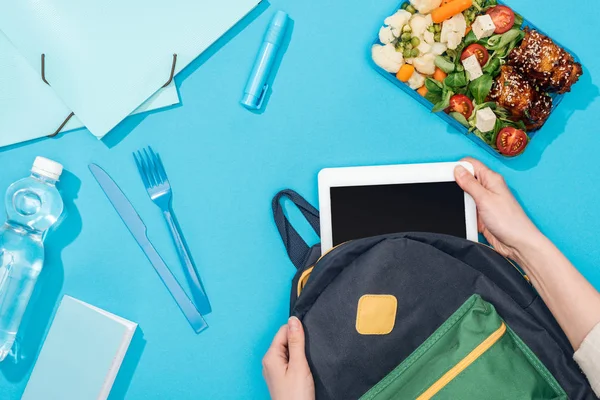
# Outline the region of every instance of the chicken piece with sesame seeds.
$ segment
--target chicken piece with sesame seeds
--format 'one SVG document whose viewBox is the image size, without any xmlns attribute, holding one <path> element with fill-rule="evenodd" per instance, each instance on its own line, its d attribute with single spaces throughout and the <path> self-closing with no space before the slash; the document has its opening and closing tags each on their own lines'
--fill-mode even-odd
<svg viewBox="0 0 600 400">
<path fill-rule="evenodd" d="M 512 66 L 519 72 L 530 79 L 544 91 L 561 93 L 565 93 L 570 91 L 573 84 L 575 84 L 583 73 L 581 64 L 574 61 L 573 56 L 556 44 L 549 38 L 534 30 L 526 28 L 526 35 L 520 46 L 514 49 L 509 55 L 508 64 Z"/>
<path fill-rule="evenodd" d="M 506 65 L 501 68 L 501 73 L 496 79 L 489 96 L 490 100 L 496 101 L 499 105 L 507 110 L 511 113 L 511 119 L 524 122 L 528 131 L 536 130 L 542 127 L 548 118 L 550 114 L 552 106 L 552 98 L 546 94 L 537 91 L 533 85 L 512 67 Z"/>
</svg>

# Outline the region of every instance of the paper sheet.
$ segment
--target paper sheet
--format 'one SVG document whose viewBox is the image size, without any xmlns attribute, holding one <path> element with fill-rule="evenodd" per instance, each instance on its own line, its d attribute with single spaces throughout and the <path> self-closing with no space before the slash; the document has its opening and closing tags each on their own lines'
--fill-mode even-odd
<svg viewBox="0 0 600 400">
<path fill-rule="evenodd" d="M 2 32 L 0 32 L 0 147 L 11 145 L 43 137 L 53 133 L 62 123 L 71 111 L 48 85 L 43 82 L 38 72 L 36 72 L 10 42 Z M 160 90 L 137 109 L 134 113 L 138 113 L 161 108 L 179 103 L 179 99 L 176 86 L 172 82 L 168 87 Z M 62 131 L 63 132 L 84 127 L 83 123 L 76 117 L 72 117 Z"/>
<path fill-rule="evenodd" d="M 53 88 L 66 105 L 75 113 L 93 134 L 102 137 L 165 83 L 169 76 L 173 53 L 177 54 L 176 74 L 180 71 L 255 7 L 261 0 L 116 0 L 94 1 L 68 0 L 0 0 L 0 27 L 36 71 L 40 71 L 40 54 L 46 54 L 46 75 Z"/>
</svg>

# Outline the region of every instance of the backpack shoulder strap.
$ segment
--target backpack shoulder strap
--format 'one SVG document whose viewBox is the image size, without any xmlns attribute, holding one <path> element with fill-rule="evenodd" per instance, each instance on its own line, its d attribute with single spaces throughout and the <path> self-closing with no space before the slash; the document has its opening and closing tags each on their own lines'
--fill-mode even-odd
<svg viewBox="0 0 600 400">
<path fill-rule="evenodd" d="M 298 270 L 304 268 L 302 264 L 306 259 L 310 252 L 310 247 L 293 227 L 284 212 L 281 202 L 281 198 L 287 198 L 293 202 L 300 211 L 317 234 L 320 235 L 320 223 L 318 210 L 295 191 L 289 189 L 280 191 L 273 199 L 272 206 L 275 223 L 280 234 L 289 257 Z"/>
</svg>

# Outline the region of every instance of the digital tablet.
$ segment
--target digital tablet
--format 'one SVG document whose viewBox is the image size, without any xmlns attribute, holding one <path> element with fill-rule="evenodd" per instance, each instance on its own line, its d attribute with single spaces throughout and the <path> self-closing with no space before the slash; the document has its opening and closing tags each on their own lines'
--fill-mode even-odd
<svg viewBox="0 0 600 400">
<path fill-rule="evenodd" d="M 323 169 L 318 176 L 322 248 L 323 254 L 335 246 L 351 240 L 385 234 L 403 232 L 429 232 L 446 234 L 468 239 L 474 241 L 478 241 L 477 214 L 474 200 L 458 186 L 454 178 L 454 168 L 460 164 L 473 174 L 473 166 L 466 162 L 415 164 L 384 166 L 337 168 Z"/>
</svg>

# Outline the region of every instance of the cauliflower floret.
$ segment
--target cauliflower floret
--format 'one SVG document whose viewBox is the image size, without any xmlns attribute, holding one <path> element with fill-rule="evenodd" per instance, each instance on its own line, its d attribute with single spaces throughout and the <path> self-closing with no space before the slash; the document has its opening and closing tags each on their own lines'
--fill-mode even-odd
<svg viewBox="0 0 600 400">
<path fill-rule="evenodd" d="M 410 0 L 410 3 L 422 14 L 427 14 L 429 13 L 440 6 L 442 2 L 442 0 Z"/>
<path fill-rule="evenodd" d="M 435 55 L 442 55 L 447 49 L 448 48 L 446 44 L 442 43 L 434 43 L 431 47 L 431 53 Z"/>
<path fill-rule="evenodd" d="M 397 37 L 394 33 L 391 26 L 383 26 L 380 28 L 379 35 L 379 39 L 381 43 L 386 44 L 393 42 L 396 38 Z"/>
<path fill-rule="evenodd" d="M 415 14 L 410 21 L 410 28 L 411 26 L 413 36 L 421 37 L 433 23 L 431 15 L 423 16 L 424 15 Z"/>
<path fill-rule="evenodd" d="M 416 70 L 411 77 L 408 82 L 409 87 L 414 90 L 421 88 L 425 83 L 425 77 L 418 72 Z"/>
<path fill-rule="evenodd" d="M 429 44 L 432 45 L 435 43 L 435 36 L 433 32 L 425 31 L 423 35 L 424 41 Z"/>
<path fill-rule="evenodd" d="M 466 20 L 463 14 L 459 12 L 459 14 L 444 22 L 442 26 L 441 37 L 441 43 L 448 43 L 448 47 L 451 49 L 456 49 L 464 37 L 467 26 Z"/>
<path fill-rule="evenodd" d="M 388 17 L 384 20 L 384 24 L 389 26 L 401 33 L 402 28 L 407 24 L 412 16 L 412 14 L 405 10 L 400 9 L 394 14 Z"/>
<path fill-rule="evenodd" d="M 372 46 L 372 57 L 375 63 L 382 68 L 388 72 L 393 73 L 397 73 L 403 64 L 404 62 L 403 56 L 401 52 L 397 52 L 393 44 L 380 45 L 376 44 Z"/>
<path fill-rule="evenodd" d="M 453 32 L 452 27 L 452 25 L 448 23 L 450 21 L 445 21 L 442 25 L 440 40 L 443 43 L 447 43 L 448 38 L 448 34 L 452 33 Z"/>
<path fill-rule="evenodd" d="M 434 75 L 436 67 L 435 64 L 435 55 L 430 53 L 429 54 L 425 54 L 417 58 L 415 58 L 413 64 L 417 71 L 423 74 L 428 75 Z"/>
<path fill-rule="evenodd" d="M 426 42 L 425 41 L 421 41 L 421 42 L 417 48 L 419 50 L 420 54 L 423 54 L 430 53 L 432 46 Z"/>
<path fill-rule="evenodd" d="M 453 50 L 457 48 L 460 44 L 464 36 L 465 35 L 458 33 L 460 32 L 453 32 L 448 35 L 448 40 L 447 42 L 448 48 Z"/>
<path fill-rule="evenodd" d="M 459 13 L 450 19 L 450 21 L 453 21 L 454 25 L 454 31 L 459 32 L 464 35 L 467 28 L 467 23 L 465 18 L 463 14 Z"/>
</svg>

